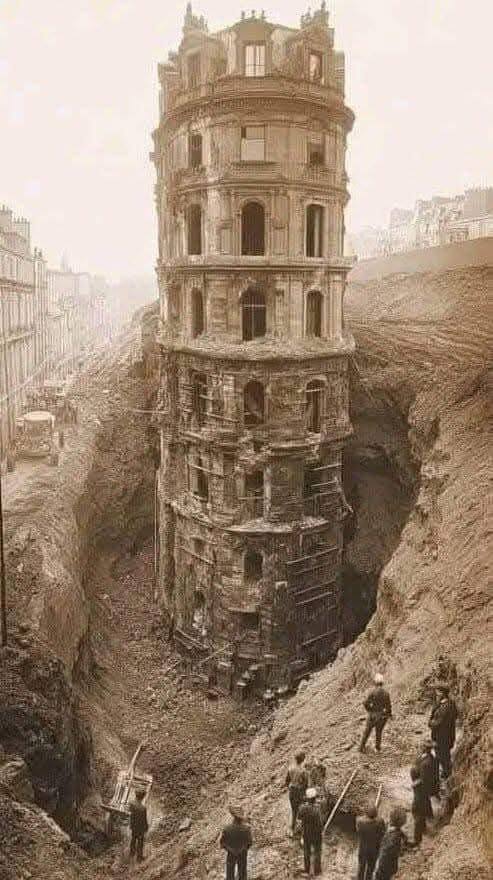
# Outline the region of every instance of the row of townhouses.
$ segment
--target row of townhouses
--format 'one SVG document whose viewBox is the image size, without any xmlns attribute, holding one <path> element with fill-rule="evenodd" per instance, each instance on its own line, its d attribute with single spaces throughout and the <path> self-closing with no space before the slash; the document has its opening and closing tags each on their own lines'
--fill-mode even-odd
<svg viewBox="0 0 493 880">
<path fill-rule="evenodd" d="M 30 224 L 25 218 L 17 218 L 9 208 L 2 206 L 0 210 L 0 454 L 2 461 L 15 435 L 16 419 L 26 408 L 28 392 L 49 378 L 65 378 L 76 370 L 85 354 L 92 348 L 107 341 L 111 333 L 107 302 L 107 286 L 104 278 L 74 272 L 65 264 L 58 270 L 49 269 L 41 251 L 31 245 Z"/>
<path fill-rule="evenodd" d="M 467 189 L 465 193 L 451 197 L 445 196 L 436 196 L 428 200 L 417 200 L 414 210 L 395 208 L 391 211 L 388 228 L 368 227 L 349 237 L 348 245 L 350 252 L 360 259 L 389 255 L 395 253 L 463 241 L 471 239 L 493 236 L 493 187 Z"/>
</svg>

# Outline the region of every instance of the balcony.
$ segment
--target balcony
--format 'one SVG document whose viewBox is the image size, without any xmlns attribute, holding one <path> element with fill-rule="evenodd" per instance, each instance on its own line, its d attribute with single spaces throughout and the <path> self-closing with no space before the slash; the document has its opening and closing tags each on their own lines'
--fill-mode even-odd
<svg viewBox="0 0 493 880">
<path fill-rule="evenodd" d="M 215 99 L 260 96 L 264 97 L 285 98 L 291 100 L 303 100 L 328 106 L 336 106 L 342 110 L 351 124 L 354 117 L 352 112 L 344 106 L 343 93 L 334 85 L 324 85 L 320 83 L 281 75 L 270 74 L 263 77 L 248 77 L 236 75 L 228 75 L 220 77 L 212 82 L 204 82 L 191 89 L 180 89 L 170 93 L 168 106 L 169 115 L 187 106 Z"/>
</svg>

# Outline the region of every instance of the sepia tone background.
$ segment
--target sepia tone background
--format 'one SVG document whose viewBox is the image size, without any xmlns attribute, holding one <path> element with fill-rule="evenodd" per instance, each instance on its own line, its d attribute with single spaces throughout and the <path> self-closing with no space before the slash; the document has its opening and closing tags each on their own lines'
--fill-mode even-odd
<svg viewBox="0 0 493 880">
<path fill-rule="evenodd" d="M 88 266 L 111 277 L 152 271 L 157 250 L 152 192 L 153 170 L 147 156 L 151 147 L 149 132 L 157 125 L 156 66 L 179 41 L 185 3 L 168 3 L 163 0 L 10 0 L 0 0 L 0 116 L 2 120 L 0 171 L 2 198 L 33 221 L 33 238 L 42 242 L 49 261 L 59 262 L 61 241 L 76 268 Z M 412 205 L 416 198 L 487 184 L 492 171 L 493 127 L 491 108 L 493 6 L 486 0 L 416 0 L 412 4 L 402 0 L 331 0 L 328 4 L 337 44 L 349 60 L 347 76 L 347 103 L 355 110 L 357 123 L 349 141 L 348 167 L 351 198 L 345 223 L 350 233 L 364 225 L 382 225 L 395 205 Z M 195 9 L 206 16 L 212 31 L 241 13 L 242 3 L 233 8 L 223 0 L 209 0 Z M 303 7 L 293 0 L 281 5 L 265 4 L 267 19 L 296 27 Z"/>
</svg>

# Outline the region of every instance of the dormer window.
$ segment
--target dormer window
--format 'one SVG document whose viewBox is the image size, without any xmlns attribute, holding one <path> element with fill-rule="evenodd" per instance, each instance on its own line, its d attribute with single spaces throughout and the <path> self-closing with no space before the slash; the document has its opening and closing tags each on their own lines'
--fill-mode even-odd
<svg viewBox="0 0 493 880">
<path fill-rule="evenodd" d="M 201 66 L 200 53 L 196 52 L 189 55 L 187 61 L 187 70 L 188 88 L 194 88 L 200 84 L 201 76 Z"/>
<path fill-rule="evenodd" d="M 309 77 L 311 81 L 316 82 L 322 82 L 323 78 L 323 57 L 321 53 L 315 51 L 311 51 L 309 57 Z"/>
<path fill-rule="evenodd" d="M 245 76 L 250 77 L 258 77 L 265 76 L 265 43 L 252 43 L 245 45 Z"/>
</svg>

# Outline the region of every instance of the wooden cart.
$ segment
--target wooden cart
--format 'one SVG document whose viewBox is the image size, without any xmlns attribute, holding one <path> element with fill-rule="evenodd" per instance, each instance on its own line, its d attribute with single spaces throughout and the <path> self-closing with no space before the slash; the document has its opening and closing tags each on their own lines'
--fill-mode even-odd
<svg viewBox="0 0 493 880">
<path fill-rule="evenodd" d="M 153 779 L 151 774 L 136 772 L 136 763 L 143 747 L 140 743 L 131 761 L 127 770 L 119 771 L 114 793 L 109 803 L 101 805 L 107 814 L 106 821 L 106 833 L 111 836 L 117 824 L 128 822 L 130 815 L 130 804 L 134 798 L 136 791 L 144 790 L 143 804 L 147 803 L 149 797 Z"/>
</svg>

